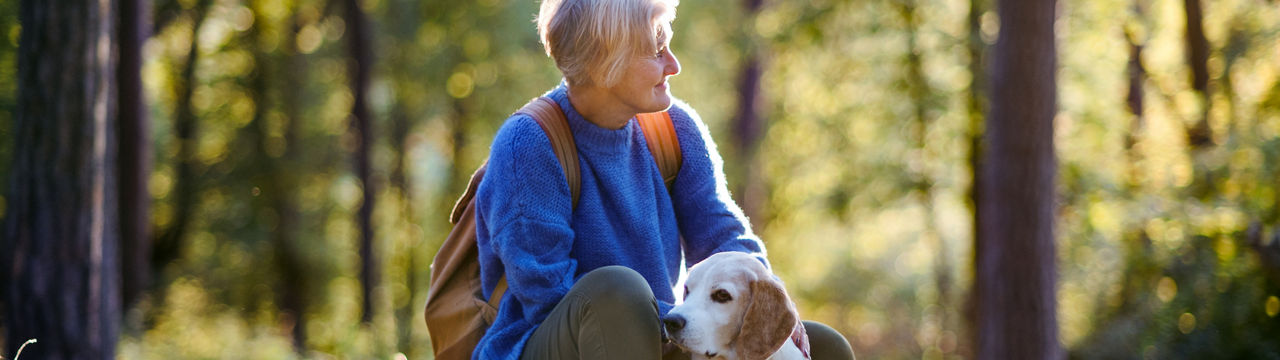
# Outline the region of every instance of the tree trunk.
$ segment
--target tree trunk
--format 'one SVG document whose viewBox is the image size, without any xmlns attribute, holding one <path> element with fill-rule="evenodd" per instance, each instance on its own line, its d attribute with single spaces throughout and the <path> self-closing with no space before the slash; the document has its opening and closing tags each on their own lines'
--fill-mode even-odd
<svg viewBox="0 0 1280 360">
<path fill-rule="evenodd" d="M 393 167 L 390 177 L 390 185 L 396 189 L 400 217 L 409 224 L 416 223 L 413 193 L 406 174 L 408 165 L 406 140 L 410 133 L 410 119 L 402 103 L 398 100 L 391 112 L 392 130 L 391 142 L 395 154 Z M 421 304 L 416 304 L 411 301 L 397 306 L 394 310 L 397 327 L 397 349 L 411 356 L 416 354 L 412 334 L 415 323 L 421 319 L 412 315 Z M 407 299 L 416 299 L 418 278 L 417 274 L 419 270 L 416 262 L 420 239 L 411 232 L 408 238 L 408 250 L 398 255 L 406 265 L 404 269 L 404 282 L 407 286 Z M 397 225 L 398 230 L 404 231 L 404 227 Z"/>
<path fill-rule="evenodd" d="M 911 126 L 913 146 L 917 149 L 914 161 L 920 165 L 917 170 L 912 171 L 913 192 L 925 212 L 920 220 L 922 231 L 921 237 L 930 243 L 934 248 L 934 280 L 938 295 L 936 314 L 939 332 L 953 328 L 952 323 L 952 275 L 949 250 L 937 228 L 932 175 L 925 164 L 929 164 L 927 135 L 930 121 L 930 105 L 933 95 L 924 72 L 923 59 L 924 50 L 920 48 L 918 39 L 921 23 L 917 13 L 919 5 L 915 0 L 898 1 L 899 14 L 907 28 L 907 53 L 905 57 L 905 79 L 907 94 L 913 105 L 913 122 Z"/>
<path fill-rule="evenodd" d="M 1203 29 L 1203 11 L 1199 0 L 1184 0 L 1185 24 L 1188 64 L 1191 70 L 1191 84 L 1200 99 L 1200 114 L 1198 122 L 1187 130 L 1188 142 L 1194 150 L 1212 145 L 1212 131 L 1209 126 L 1208 117 L 1210 106 L 1210 95 L 1208 87 L 1209 77 L 1207 63 L 1209 55 L 1209 45 Z"/>
<path fill-rule="evenodd" d="M 1127 72 L 1129 82 L 1126 97 L 1127 108 L 1133 117 L 1129 130 L 1125 137 L 1124 144 L 1128 158 L 1128 172 L 1126 182 L 1126 188 L 1131 192 L 1136 191 L 1141 184 L 1141 170 L 1138 165 L 1141 156 L 1135 146 L 1137 142 L 1138 134 L 1142 129 L 1144 121 L 1144 89 L 1143 85 L 1146 79 L 1145 69 L 1142 63 L 1141 58 L 1145 45 L 1145 40 L 1136 39 L 1134 34 L 1126 30 L 1125 34 L 1129 47 L 1129 57 Z M 1134 4 L 1136 16 L 1144 16 L 1139 4 Z"/>
<path fill-rule="evenodd" d="M 983 215 L 978 224 L 982 235 L 975 250 L 975 278 L 976 304 L 975 349 L 977 359 L 1060 359 L 1063 355 L 1058 339 L 1056 316 L 1054 239 L 1053 235 L 1056 163 L 1053 138 L 1053 120 L 1056 110 L 1056 54 L 1054 29 L 1056 0 L 999 0 L 1000 35 L 993 53 L 991 72 L 991 101 L 986 133 L 987 143 L 983 164 L 982 200 L 978 205 Z"/>
<path fill-rule="evenodd" d="M 406 90 L 401 81 L 412 82 L 413 76 L 395 81 L 392 107 L 389 117 L 391 127 L 388 138 L 394 155 L 388 186 L 396 189 L 399 220 L 396 227 L 400 232 L 407 232 L 407 250 L 393 254 L 399 259 L 391 260 L 404 265 L 402 282 L 407 284 L 407 299 L 416 299 L 420 285 L 419 254 L 423 244 L 422 237 L 418 232 L 406 229 L 405 225 L 418 224 L 415 197 L 409 177 L 412 165 L 408 156 L 408 146 L 414 123 L 407 104 L 413 102 L 417 94 Z M 413 1 L 388 1 L 384 19 L 389 39 L 398 46 L 412 44 L 417 35 L 418 26 L 423 19 L 404 14 L 423 14 L 423 6 Z M 397 348 L 409 358 L 421 358 L 420 344 L 413 338 L 416 323 L 422 322 L 422 318 L 413 314 L 423 305 L 412 300 L 395 305 L 394 311 L 397 331 Z M 402 53 L 390 56 L 389 66 L 397 71 L 418 67 L 416 59 Z"/>
<path fill-rule="evenodd" d="M 282 156 L 276 161 L 274 178 L 279 188 L 272 200 L 280 220 L 273 235 L 274 250 L 282 288 L 280 296 L 281 310 L 291 321 L 287 328 L 291 330 L 294 348 L 300 354 L 305 352 L 307 340 L 307 294 L 311 287 L 298 238 L 301 216 L 297 201 L 298 176 L 299 146 L 299 127 L 303 118 L 301 111 L 302 95 L 299 91 L 281 91 L 282 112 L 287 120 L 284 135 L 285 148 Z M 285 65 L 279 73 L 283 76 L 282 85 L 290 87 L 303 86 L 306 60 L 297 46 L 297 34 L 303 27 L 295 8 L 289 24 L 289 30 L 284 32 Z"/>
<path fill-rule="evenodd" d="M 114 359 L 120 321 L 118 249 L 115 126 L 115 4 L 109 1 L 75 2 L 23 0 L 19 17 L 23 26 L 18 57 L 17 101 L 14 122 L 15 142 L 6 218 L 0 245 L 2 256 L 6 342 L 11 348 L 3 353 L 12 353 L 30 338 L 39 340 L 24 351 L 25 359 Z"/>
<path fill-rule="evenodd" d="M 969 145 L 967 159 L 970 169 L 971 180 L 968 191 L 969 205 L 972 215 L 971 246 L 975 262 L 970 264 L 973 269 L 977 269 L 976 260 L 980 256 L 978 242 L 981 237 L 979 222 L 983 217 L 978 205 L 981 201 L 984 114 L 986 107 L 985 65 L 984 54 L 988 48 L 982 36 L 981 18 L 988 6 L 985 0 L 969 0 L 970 7 L 967 15 L 968 31 L 967 50 L 969 57 L 968 67 L 971 74 L 967 103 L 968 119 L 968 134 Z M 965 300 L 963 312 L 968 326 L 965 330 L 972 334 L 976 333 L 976 291 L 970 290 L 968 296 Z M 966 358 L 972 355 L 971 343 L 961 341 L 958 346 L 957 354 Z"/>
<path fill-rule="evenodd" d="M 118 123 L 119 143 L 118 154 L 120 243 L 122 272 L 121 287 L 123 311 L 129 309 L 141 296 L 149 285 L 151 275 L 149 261 L 151 255 L 150 206 L 151 198 L 148 188 L 148 182 L 152 167 L 151 127 L 141 80 L 141 49 L 150 29 L 149 18 L 151 6 L 149 0 L 120 0 L 118 36 L 119 46 L 119 66 L 117 70 L 118 92 Z"/>
<path fill-rule="evenodd" d="M 153 244 L 151 261 L 152 271 L 158 272 L 181 255 L 183 242 L 192 214 L 197 206 L 198 178 L 194 166 L 196 154 L 199 129 L 198 118 L 194 111 L 192 100 L 197 80 L 195 71 L 199 60 L 199 33 L 212 0 L 200 0 L 191 11 L 193 19 L 190 48 L 179 76 L 181 80 L 175 82 L 174 91 L 178 95 L 175 106 L 174 132 L 179 146 L 177 157 L 174 161 L 175 175 L 171 195 L 174 199 L 174 214 L 170 223 L 165 229 L 160 231 Z"/>
<path fill-rule="evenodd" d="M 737 153 L 741 155 L 741 187 L 734 193 L 739 194 L 739 202 L 745 214 L 756 227 L 755 231 L 759 232 L 764 218 L 762 213 L 767 194 L 761 173 L 761 166 L 758 156 L 759 144 L 764 134 L 765 120 L 760 116 L 761 98 L 760 84 L 764 65 L 760 52 L 753 25 L 763 5 L 763 0 L 744 0 L 743 4 L 745 11 L 744 18 L 748 25 L 743 35 L 746 47 L 743 51 L 745 56 L 738 82 L 738 105 L 735 118 L 734 131 Z"/>
<path fill-rule="evenodd" d="M 372 121 L 368 107 L 367 90 L 372 62 L 366 17 L 359 5 L 359 0 L 345 0 L 345 19 L 350 36 L 347 40 L 350 52 L 349 69 L 349 78 L 354 101 L 352 106 L 349 131 L 354 137 L 356 147 L 353 156 L 356 175 L 360 182 L 363 196 L 357 217 L 359 229 L 359 253 L 362 260 L 360 272 L 363 298 L 361 322 L 370 323 L 374 312 L 373 303 L 374 290 L 378 286 L 380 265 L 374 247 L 374 237 L 371 218 L 374 207 L 375 186 L 371 174 L 371 165 L 370 150 L 373 139 Z"/>
<path fill-rule="evenodd" d="M 253 72 L 249 75 L 248 84 L 254 105 L 253 117 L 244 130 L 245 137 L 258 155 L 250 158 L 248 168 L 252 169 L 253 182 L 261 185 L 261 192 L 254 199 L 253 211 L 260 212 L 253 217 L 259 219 L 275 219 L 264 226 L 269 230 L 272 249 L 272 263 L 277 273 L 275 294 L 283 327 L 290 333 L 295 352 L 302 356 L 306 348 L 305 317 L 305 294 L 308 284 L 296 242 L 299 216 L 295 200 L 297 171 L 295 134 L 298 121 L 299 91 L 276 91 L 272 90 L 303 88 L 296 75 L 301 69 L 295 40 L 299 27 L 296 16 L 288 22 L 288 30 L 282 33 L 281 49 L 284 54 L 285 66 L 276 66 L 277 57 L 262 49 L 266 34 L 263 30 L 270 20 L 262 13 L 262 1 L 251 1 L 246 4 L 254 15 L 253 26 L 246 31 L 241 41 L 253 56 Z M 271 94 L 279 94 L 281 101 L 280 111 L 286 117 L 282 142 L 272 138 L 268 115 L 275 106 Z"/>
</svg>

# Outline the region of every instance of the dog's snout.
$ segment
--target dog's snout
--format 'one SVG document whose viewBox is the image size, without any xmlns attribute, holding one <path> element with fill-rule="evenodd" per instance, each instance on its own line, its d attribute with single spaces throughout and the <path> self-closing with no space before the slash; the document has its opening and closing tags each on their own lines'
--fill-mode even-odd
<svg viewBox="0 0 1280 360">
<path fill-rule="evenodd" d="M 676 333 L 685 327 L 686 323 L 686 319 L 679 315 L 669 315 L 662 320 L 668 333 Z"/>
</svg>

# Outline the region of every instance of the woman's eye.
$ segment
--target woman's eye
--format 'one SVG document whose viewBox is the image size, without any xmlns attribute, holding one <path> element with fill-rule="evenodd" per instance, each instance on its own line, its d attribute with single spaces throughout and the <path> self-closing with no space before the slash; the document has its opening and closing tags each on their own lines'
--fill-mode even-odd
<svg viewBox="0 0 1280 360">
<path fill-rule="evenodd" d="M 664 56 L 667 51 L 667 47 L 663 47 L 656 52 L 654 56 L 657 58 L 660 58 Z"/>
<path fill-rule="evenodd" d="M 725 290 L 721 289 L 716 291 L 711 294 L 711 299 L 718 303 L 724 303 L 728 302 L 732 300 L 732 296 Z"/>
</svg>

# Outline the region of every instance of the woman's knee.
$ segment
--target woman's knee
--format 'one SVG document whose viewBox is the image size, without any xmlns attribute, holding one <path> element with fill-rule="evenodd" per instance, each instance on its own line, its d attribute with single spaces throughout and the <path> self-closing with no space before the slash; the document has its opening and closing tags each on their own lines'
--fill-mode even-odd
<svg viewBox="0 0 1280 360">
<path fill-rule="evenodd" d="M 804 320 L 803 324 L 809 339 L 813 359 L 855 359 L 854 354 L 848 341 L 844 336 L 834 329 L 824 324 L 814 321 Z"/>
<path fill-rule="evenodd" d="M 596 305 L 613 306 L 641 306 L 655 302 L 653 293 L 646 280 L 637 272 L 627 267 L 614 265 L 602 267 L 589 272 L 582 277 L 576 287 L 582 287 L 585 296 L 591 299 L 592 303 Z"/>
<path fill-rule="evenodd" d="M 582 306 L 578 334 L 586 334 L 577 345 L 584 358 L 619 358 L 620 354 L 626 354 L 625 358 L 660 358 L 661 331 L 657 303 L 647 281 L 634 270 L 619 266 L 611 266 L 594 270 L 583 276 L 577 286 Z"/>
</svg>

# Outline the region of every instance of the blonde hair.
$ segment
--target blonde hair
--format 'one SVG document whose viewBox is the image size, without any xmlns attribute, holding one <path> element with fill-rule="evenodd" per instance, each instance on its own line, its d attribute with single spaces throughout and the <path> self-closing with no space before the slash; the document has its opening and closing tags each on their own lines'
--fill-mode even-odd
<svg viewBox="0 0 1280 360">
<path fill-rule="evenodd" d="M 678 0 L 543 0 L 536 20 L 539 36 L 546 52 L 553 60 L 570 85 L 597 85 L 610 88 L 619 80 L 629 61 L 638 56 L 654 53 L 667 45 L 671 32 L 670 23 L 674 18 Z"/>
</svg>

